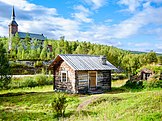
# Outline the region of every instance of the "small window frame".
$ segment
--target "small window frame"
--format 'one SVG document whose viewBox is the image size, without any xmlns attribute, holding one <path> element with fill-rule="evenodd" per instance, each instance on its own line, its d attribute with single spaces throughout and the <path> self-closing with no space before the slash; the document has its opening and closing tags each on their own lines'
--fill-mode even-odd
<svg viewBox="0 0 162 121">
<path fill-rule="evenodd" d="M 67 82 L 67 71 L 61 71 L 61 82 L 62 82 Z M 66 80 L 64 81 L 63 78 L 63 74 L 66 74 Z"/>
</svg>

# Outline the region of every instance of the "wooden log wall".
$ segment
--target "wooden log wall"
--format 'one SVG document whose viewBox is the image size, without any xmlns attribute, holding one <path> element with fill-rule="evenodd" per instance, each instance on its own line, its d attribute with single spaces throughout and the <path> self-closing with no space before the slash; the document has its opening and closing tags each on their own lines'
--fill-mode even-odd
<svg viewBox="0 0 162 121">
<path fill-rule="evenodd" d="M 61 90 L 63 91 L 75 93 L 76 89 L 75 91 L 75 71 L 70 67 L 63 61 L 57 68 L 55 72 L 55 89 L 57 90 Z M 67 81 L 61 82 L 61 71 L 66 71 L 67 73 Z"/>
<path fill-rule="evenodd" d="M 86 93 L 88 90 L 88 72 L 86 71 L 78 71 L 77 74 L 78 88 L 78 92 L 80 93 L 84 92 L 82 93 Z"/>
<path fill-rule="evenodd" d="M 111 71 L 98 71 L 97 78 L 97 87 L 102 88 L 108 90 L 112 89 L 111 88 Z"/>
</svg>

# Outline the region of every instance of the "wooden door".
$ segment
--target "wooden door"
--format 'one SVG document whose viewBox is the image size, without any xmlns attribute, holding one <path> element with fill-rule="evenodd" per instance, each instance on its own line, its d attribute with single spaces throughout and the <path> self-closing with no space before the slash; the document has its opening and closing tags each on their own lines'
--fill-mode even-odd
<svg viewBox="0 0 162 121">
<path fill-rule="evenodd" d="M 90 71 L 89 74 L 89 87 L 91 88 L 92 87 L 96 87 L 96 71 Z"/>
</svg>

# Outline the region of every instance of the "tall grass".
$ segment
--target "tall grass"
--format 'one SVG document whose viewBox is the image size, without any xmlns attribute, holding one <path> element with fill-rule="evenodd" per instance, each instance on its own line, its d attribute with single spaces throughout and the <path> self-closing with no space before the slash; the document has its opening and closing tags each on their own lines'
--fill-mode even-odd
<svg viewBox="0 0 162 121">
<path fill-rule="evenodd" d="M 9 83 L 9 88 L 11 89 L 18 88 L 31 87 L 42 86 L 47 85 L 51 85 L 53 82 L 53 77 L 51 76 L 47 76 L 43 74 L 37 74 L 37 75 L 30 77 L 17 78 L 13 78 L 10 84 Z"/>
<path fill-rule="evenodd" d="M 68 105 L 66 110 L 64 119 L 59 120 L 74 121 L 128 121 L 126 120 L 131 121 L 129 120 L 136 121 L 160 121 L 162 116 L 162 89 L 157 89 L 159 90 L 145 91 L 132 93 L 128 92 L 113 94 L 88 95 L 78 95 L 66 94 L 67 98 L 67 103 Z M 9 94 L 0 94 L 0 120 L 13 120 L 17 121 L 22 120 L 47 120 L 45 121 L 57 120 L 57 119 L 53 117 L 53 111 L 51 103 L 53 102 L 53 97 L 54 97 L 56 93 L 52 92 L 36 92 L 34 93 L 18 93 L 13 95 Z M 78 111 L 76 111 L 77 108 L 79 104 L 83 104 L 85 101 L 93 99 L 93 97 L 96 97 L 96 100 L 92 100 L 92 101 L 89 105 Z"/>
</svg>

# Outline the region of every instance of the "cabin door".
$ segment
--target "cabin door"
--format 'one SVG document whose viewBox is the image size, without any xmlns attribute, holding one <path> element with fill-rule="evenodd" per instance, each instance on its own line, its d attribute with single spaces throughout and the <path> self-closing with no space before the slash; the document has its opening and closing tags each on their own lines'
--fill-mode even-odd
<svg viewBox="0 0 162 121">
<path fill-rule="evenodd" d="M 91 71 L 87 72 L 89 73 L 89 88 L 95 88 L 96 86 L 96 71 Z"/>
</svg>

